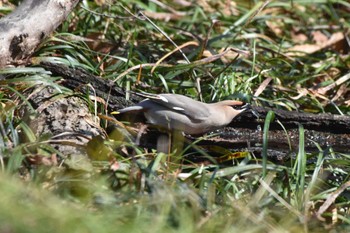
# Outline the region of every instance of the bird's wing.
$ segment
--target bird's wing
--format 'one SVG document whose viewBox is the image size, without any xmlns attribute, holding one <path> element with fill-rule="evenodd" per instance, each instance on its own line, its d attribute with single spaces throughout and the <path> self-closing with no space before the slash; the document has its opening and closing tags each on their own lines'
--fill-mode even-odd
<svg viewBox="0 0 350 233">
<path fill-rule="evenodd" d="M 208 110 L 207 104 L 194 100 L 188 97 L 182 95 L 172 94 L 160 94 L 161 100 L 153 100 L 160 104 L 172 110 L 180 113 L 183 114 L 196 121 L 202 121 L 208 119 L 206 118 L 210 116 L 209 108 Z"/>
<path fill-rule="evenodd" d="M 177 94 L 160 94 L 140 93 L 132 92 L 133 94 L 147 98 L 152 101 L 172 111 L 180 113 L 186 116 L 195 121 L 202 121 L 207 119 L 210 115 L 209 108 L 208 110 L 207 104 L 194 100 L 186 96 L 181 95 Z M 145 105 L 144 108 L 148 108 Z"/>
<path fill-rule="evenodd" d="M 127 112 L 142 111 L 144 110 L 143 106 L 135 105 L 136 106 L 132 106 L 121 109 L 115 112 L 118 114 L 126 113 Z"/>
</svg>

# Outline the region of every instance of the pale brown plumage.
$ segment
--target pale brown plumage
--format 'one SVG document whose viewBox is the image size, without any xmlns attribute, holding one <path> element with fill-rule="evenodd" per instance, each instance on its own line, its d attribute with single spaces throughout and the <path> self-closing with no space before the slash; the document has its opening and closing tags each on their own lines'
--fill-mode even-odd
<svg viewBox="0 0 350 233">
<path fill-rule="evenodd" d="M 215 103 L 211 103 L 209 104 L 197 101 L 185 96 L 176 94 L 162 94 L 156 95 L 152 94 L 134 93 L 147 98 L 136 105 L 119 110 L 118 113 L 123 113 L 137 111 L 142 111 L 150 124 L 161 127 L 167 130 L 177 130 L 182 131 L 187 134 L 202 134 L 225 126 L 231 122 L 234 118 L 247 109 L 243 104 L 243 102 L 231 100 L 227 100 Z M 240 109 L 236 109 L 233 107 L 241 107 Z"/>
</svg>

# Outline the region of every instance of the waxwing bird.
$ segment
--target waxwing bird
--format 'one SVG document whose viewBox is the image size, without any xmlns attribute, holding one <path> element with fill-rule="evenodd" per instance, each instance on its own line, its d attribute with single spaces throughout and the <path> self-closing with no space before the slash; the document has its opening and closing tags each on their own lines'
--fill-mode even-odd
<svg viewBox="0 0 350 233">
<path fill-rule="evenodd" d="M 176 130 L 181 131 L 187 134 L 202 134 L 228 125 L 233 119 L 246 110 L 249 107 L 240 101 L 228 100 L 215 103 L 209 103 L 209 104 L 197 101 L 185 96 L 177 94 L 156 94 L 134 93 L 147 98 L 134 106 L 124 108 L 117 112 L 120 113 L 143 112 L 143 113 L 149 124 L 151 124 L 162 128 L 166 130 Z"/>
</svg>

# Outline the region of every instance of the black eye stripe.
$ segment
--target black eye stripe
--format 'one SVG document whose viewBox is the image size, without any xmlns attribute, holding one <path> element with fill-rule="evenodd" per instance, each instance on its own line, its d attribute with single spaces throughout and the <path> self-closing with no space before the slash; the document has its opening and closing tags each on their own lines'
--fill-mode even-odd
<svg viewBox="0 0 350 233">
<path fill-rule="evenodd" d="M 248 103 L 244 103 L 241 105 L 236 105 L 230 106 L 233 108 L 237 110 L 248 109 L 252 108 L 250 107 L 252 106 Z"/>
</svg>

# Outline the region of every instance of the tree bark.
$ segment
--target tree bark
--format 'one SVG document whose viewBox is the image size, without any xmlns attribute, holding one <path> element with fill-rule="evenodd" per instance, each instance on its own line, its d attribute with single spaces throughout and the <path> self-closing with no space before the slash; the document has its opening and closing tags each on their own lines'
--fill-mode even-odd
<svg viewBox="0 0 350 233">
<path fill-rule="evenodd" d="M 5 66 L 26 64 L 29 58 L 41 42 L 45 38 L 49 35 L 63 22 L 79 1 L 77 0 L 24 0 L 12 13 L 0 19 L 0 68 Z"/>
<path fill-rule="evenodd" d="M 21 109 L 20 114 L 23 121 L 27 123 L 34 133 L 36 137 L 40 140 L 47 138 L 46 141 L 56 150 L 63 155 L 87 155 L 87 143 L 95 136 L 105 137 L 104 130 L 99 126 L 99 121 L 90 111 L 86 103 L 80 98 L 76 96 L 64 96 L 57 98 L 60 93 L 56 89 L 51 86 L 43 85 L 37 85 L 26 92 L 24 94 L 31 105 L 35 110 L 34 112 L 26 105 Z M 21 139 L 25 140 L 25 134 L 23 134 Z"/>
</svg>

